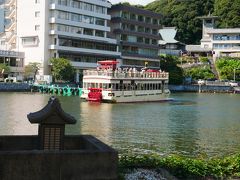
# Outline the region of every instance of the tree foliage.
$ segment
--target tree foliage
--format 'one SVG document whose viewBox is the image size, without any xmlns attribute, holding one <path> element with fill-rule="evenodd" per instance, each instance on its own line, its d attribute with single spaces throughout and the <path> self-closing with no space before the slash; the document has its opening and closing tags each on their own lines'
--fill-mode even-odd
<svg viewBox="0 0 240 180">
<path fill-rule="evenodd" d="M 75 70 L 71 64 L 69 60 L 62 58 L 53 58 L 49 61 L 52 63 L 52 74 L 55 79 L 55 80 L 59 81 L 72 81 L 74 80 L 74 76 Z"/>
<path fill-rule="evenodd" d="M 25 78 L 33 77 L 34 79 L 34 81 L 37 74 L 40 69 L 41 64 L 36 62 L 30 62 L 29 64 L 25 66 L 24 70 L 24 74 Z"/>
<path fill-rule="evenodd" d="M 218 26 L 223 28 L 230 27 L 234 28 L 235 27 L 239 27 L 240 23 L 240 1 L 238 0 L 215 0 L 214 9 L 214 14 L 220 17 L 220 19 L 218 22 Z"/>
<path fill-rule="evenodd" d="M 204 67 L 197 67 L 186 69 L 184 71 L 184 76 L 186 77 L 190 77 L 194 80 L 203 79 L 207 80 L 205 79 L 210 79 L 215 78 L 215 76 L 213 72 L 211 70 L 209 66 L 205 65 Z"/>
<path fill-rule="evenodd" d="M 181 68 L 177 66 L 178 58 L 174 56 L 166 55 L 168 56 L 163 56 L 159 57 L 161 58 L 160 66 L 161 64 L 161 70 L 163 70 L 167 72 L 169 72 L 169 83 L 172 84 L 182 84 L 183 80 L 183 72 Z"/>
<path fill-rule="evenodd" d="M 233 80 L 234 78 L 234 72 L 235 70 L 236 80 L 239 81 L 240 81 L 240 59 L 238 58 L 224 58 L 217 60 L 216 65 L 217 69 L 220 74 L 220 78 L 223 79 Z"/>
<path fill-rule="evenodd" d="M 159 13 L 163 15 L 163 19 L 162 24 L 165 26 L 176 26 L 178 30 L 177 37 L 177 39 L 187 44 L 194 44 L 199 42 L 201 38 L 202 32 L 202 22 L 197 17 L 201 16 L 206 15 L 210 12 L 213 12 L 213 0 L 184 1 L 174 0 L 159 0 L 149 4 L 145 7 L 145 9 L 153 11 Z"/>
<path fill-rule="evenodd" d="M 150 10 L 163 15 L 162 25 L 167 26 L 176 26 L 178 30 L 177 39 L 187 44 L 194 44 L 198 43 L 201 38 L 202 34 L 202 22 L 197 17 L 201 16 L 205 16 L 210 13 L 219 16 L 218 26 L 223 28 L 230 27 L 239 27 L 240 23 L 240 1 L 238 0 L 195 0 L 197 1 L 191 0 L 157 0 L 145 6 L 145 9 Z"/>
<path fill-rule="evenodd" d="M 9 73 L 10 71 L 10 67 L 5 64 L 1 63 L 0 66 L 0 75 Z"/>
</svg>

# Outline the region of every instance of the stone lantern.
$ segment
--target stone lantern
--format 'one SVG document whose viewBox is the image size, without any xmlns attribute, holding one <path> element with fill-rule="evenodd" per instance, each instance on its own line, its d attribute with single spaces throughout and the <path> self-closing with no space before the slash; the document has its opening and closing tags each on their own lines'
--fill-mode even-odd
<svg viewBox="0 0 240 180">
<path fill-rule="evenodd" d="M 64 112 L 62 109 L 58 99 L 52 96 L 49 100 L 47 105 L 41 110 L 37 112 L 28 114 L 27 116 L 30 122 L 31 123 L 35 123 L 39 124 L 38 131 L 39 142 L 40 149 L 45 150 L 62 150 L 64 146 L 65 124 L 74 124 L 76 123 L 76 119 L 70 115 Z"/>
</svg>

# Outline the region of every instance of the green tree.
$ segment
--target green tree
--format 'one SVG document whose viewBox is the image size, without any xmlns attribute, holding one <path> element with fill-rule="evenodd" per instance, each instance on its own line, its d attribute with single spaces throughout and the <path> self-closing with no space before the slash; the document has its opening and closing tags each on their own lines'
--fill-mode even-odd
<svg viewBox="0 0 240 180">
<path fill-rule="evenodd" d="M 220 21 L 219 19 L 218 24 L 219 27 L 223 27 L 225 28 L 230 27 L 234 28 L 235 27 L 239 27 L 240 23 L 240 1 L 238 0 L 215 0 L 214 9 L 214 14 L 220 17 Z"/>
<path fill-rule="evenodd" d="M 10 71 L 10 67 L 5 64 L 1 63 L 0 66 L 0 76 L 3 76 L 3 74 L 8 74 Z"/>
<path fill-rule="evenodd" d="M 30 62 L 29 64 L 25 66 L 24 71 L 25 69 L 24 74 L 25 78 L 33 77 L 34 82 L 36 78 L 36 76 L 37 74 L 40 69 L 41 63 L 34 62 Z"/>
<path fill-rule="evenodd" d="M 206 79 L 204 80 L 208 79 L 215 78 L 215 76 L 213 72 L 211 70 L 209 66 L 205 65 L 204 67 L 199 67 L 189 68 L 184 70 L 184 76 L 186 77 L 190 77 L 195 80 L 202 79 Z"/>
<path fill-rule="evenodd" d="M 161 70 L 165 70 L 163 71 L 169 72 L 169 83 L 172 84 L 182 84 L 183 80 L 183 73 L 182 68 L 181 68 L 177 66 L 178 62 L 179 61 L 177 57 L 168 55 L 167 56 L 163 56 L 159 57 L 161 58 L 160 62 Z"/>
<path fill-rule="evenodd" d="M 218 71 L 220 75 L 220 78 L 223 79 L 233 80 L 234 78 L 234 69 L 236 73 L 235 76 L 236 74 L 236 80 L 239 81 L 240 79 L 240 58 L 222 58 L 216 61 L 216 66 Z"/>
<path fill-rule="evenodd" d="M 58 80 L 68 81 L 72 81 L 74 80 L 74 76 L 75 70 L 71 64 L 69 60 L 62 58 L 51 58 L 50 61 L 52 65 L 52 74 L 55 79 L 55 80 L 60 81 Z"/>
</svg>

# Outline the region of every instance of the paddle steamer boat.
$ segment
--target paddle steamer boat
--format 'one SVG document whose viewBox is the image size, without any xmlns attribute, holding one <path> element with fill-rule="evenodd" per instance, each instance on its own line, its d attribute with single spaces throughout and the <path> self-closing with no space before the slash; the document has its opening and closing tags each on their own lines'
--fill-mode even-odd
<svg viewBox="0 0 240 180">
<path fill-rule="evenodd" d="M 98 61 L 98 65 L 97 69 L 91 70 L 84 70 L 83 75 L 83 86 L 81 98 L 88 100 L 86 101 L 103 102 L 121 103 L 130 102 L 143 102 L 162 101 L 169 100 L 169 96 L 170 92 L 168 88 L 168 84 L 169 74 L 163 71 L 144 68 L 139 71 L 135 68 L 117 68 L 117 61 L 109 60 L 104 61 Z"/>
</svg>

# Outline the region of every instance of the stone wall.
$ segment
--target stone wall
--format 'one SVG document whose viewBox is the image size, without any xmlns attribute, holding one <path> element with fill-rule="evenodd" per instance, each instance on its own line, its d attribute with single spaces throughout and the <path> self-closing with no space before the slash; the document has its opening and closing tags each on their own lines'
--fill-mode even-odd
<svg viewBox="0 0 240 180">
<path fill-rule="evenodd" d="M 29 91 L 31 90 L 30 85 L 26 83 L 0 83 L 0 92 L 16 92 Z"/>
<path fill-rule="evenodd" d="M 200 92 L 198 91 L 205 92 L 209 92 L 224 93 L 228 93 L 233 92 L 233 88 L 229 86 L 216 86 L 204 85 L 198 86 L 200 85 L 169 85 L 169 87 L 170 91 L 175 92 Z"/>
<path fill-rule="evenodd" d="M 39 140 L 38 136 L 0 136 L 0 179 L 3 180 L 55 180 L 77 180 L 81 179 L 88 180 L 117 180 L 117 175 L 118 153 L 113 149 L 92 136 L 88 135 L 69 135 L 64 137 L 64 150 L 39 150 Z"/>
</svg>

